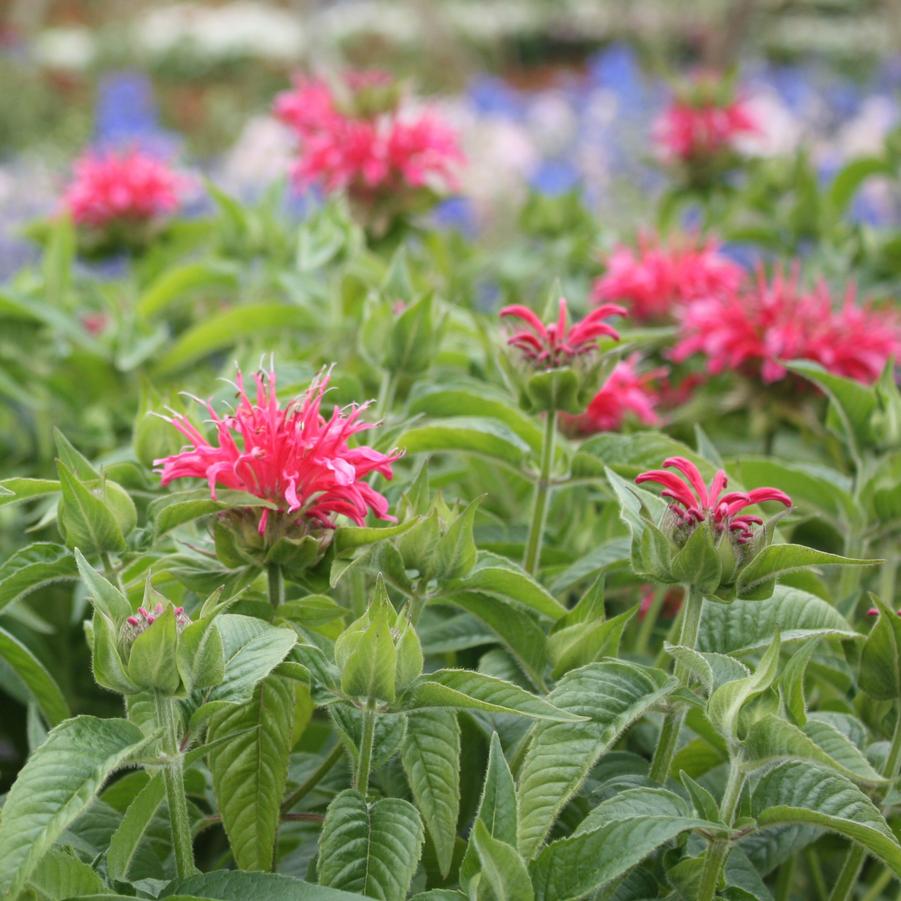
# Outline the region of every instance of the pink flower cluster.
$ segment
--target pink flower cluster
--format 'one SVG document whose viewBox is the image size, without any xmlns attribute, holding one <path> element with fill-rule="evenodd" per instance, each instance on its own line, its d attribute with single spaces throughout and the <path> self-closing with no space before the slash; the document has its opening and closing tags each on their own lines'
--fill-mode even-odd
<svg viewBox="0 0 901 901">
<path fill-rule="evenodd" d="M 605 382 L 583 413 L 576 416 L 563 416 L 563 423 L 568 432 L 584 435 L 617 430 L 621 428 L 627 416 L 632 415 L 645 425 L 656 426 L 661 424 L 661 420 L 655 409 L 660 401 L 660 396 L 653 383 L 667 375 L 667 369 L 662 367 L 643 373 L 638 372 L 639 354 L 634 354 L 618 362 Z"/>
<path fill-rule="evenodd" d="M 364 480 L 373 471 L 391 479 L 392 464 L 400 454 L 383 454 L 367 446 L 349 447 L 349 438 L 373 425 L 359 420 L 366 405 L 334 410 L 328 420 L 321 415 L 320 408 L 329 379 L 328 375 L 315 379 L 303 396 L 280 408 L 277 397 L 275 371 L 255 373 L 256 401 L 249 399 L 240 370 L 235 381 L 239 401 L 234 414 L 222 417 L 207 403 L 219 444 L 210 442 L 186 417 L 177 414 L 168 420 L 189 440 L 191 446 L 177 454 L 155 461 L 161 468 L 162 485 L 181 478 L 205 478 L 215 500 L 217 486 L 243 491 L 273 503 L 280 512 L 320 527 L 334 528 L 337 515 L 343 515 L 361 526 L 370 510 L 378 519 L 391 520 L 387 500 Z M 271 510 L 263 509 L 259 524 L 259 533 L 264 535 Z"/>
<path fill-rule="evenodd" d="M 653 136 L 662 158 L 667 161 L 690 163 L 712 157 L 735 148 L 738 137 L 759 133 L 759 125 L 743 100 L 735 100 L 722 104 L 711 101 L 696 103 L 676 99 L 654 124 Z"/>
<path fill-rule="evenodd" d="M 901 321 L 896 313 L 856 303 L 853 290 L 849 290 L 842 305 L 835 309 L 825 283 L 806 291 L 801 285 L 797 272 L 787 275 L 780 271 L 768 282 L 761 271 L 756 279 L 749 279 L 737 290 L 714 293 L 685 305 L 679 312 L 681 336 L 672 353 L 673 360 L 681 361 L 698 352 L 706 356 L 708 371 L 714 374 L 729 370 L 750 372 L 768 383 L 781 379 L 787 374 L 782 361 L 812 360 L 836 374 L 867 383 L 875 381 L 890 357 L 901 358 Z"/>
<path fill-rule="evenodd" d="M 763 487 L 744 492 L 723 493 L 728 484 L 724 470 L 717 471 L 708 487 L 695 464 L 683 457 L 673 457 L 665 459 L 662 466 L 678 470 L 680 476 L 665 469 L 646 471 L 635 478 L 636 483 L 654 482 L 665 486 L 660 495 L 673 501 L 669 508 L 680 524 L 691 529 L 707 520 L 718 535 L 724 532 L 734 533 L 738 544 L 745 544 L 754 537 L 753 527 L 764 524 L 759 516 L 748 514 L 739 515 L 744 508 L 766 501 L 777 501 L 790 508 L 793 502 L 785 493 L 775 488 Z"/>
<path fill-rule="evenodd" d="M 518 319 L 525 323 L 526 327 L 514 332 L 508 339 L 508 344 L 520 351 L 529 364 L 540 369 L 550 369 L 568 365 L 578 358 L 595 351 L 598 338 L 605 336 L 619 341 L 619 332 L 602 320 L 613 315 L 623 316 L 626 312 L 623 308 L 613 304 L 604 305 L 594 309 L 582 320 L 570 326 L 568 320 L 568 310 L 566 300 L 560 297 L 557 321 L 546 326 L 530 308 L 520 305 L 507 306 L 500 311 L 500 316 Z"/>
<path fill-rule="evenodd" d="M 142 606 L 137 609 L 136 614 L 127 616 L 123 634 L 126 639 L 134 639 L 153 624 L 165 611 L 164 605 L 159 601 L 151 611 Z M 174 607 L 174 614 L 177 628 L 179 632 L 192 623 L 182 606 Z"/>
<path fill-rule="evenodd" d="M 63 203 L 76 223 L 96 228 L 104 228 L 117 224 L 143 224 L 173 213 L 179 208 L 187 185 L 187 179 L 163 161 L 137 149 L 101 153 L 90 152 L 77 161 L 74 168 L 74 179 L 65 191 Z"/>
<path fill-rule="evenodd" d="M 415 113 L 392 108 L 354 111 L 353 104 L 342 104 L 332 87 L 321 79 L 297 78 L 293 89 L 278 96 L 274 104 L 277 117 L 295 131 L 300 143 L 300 155 L 292 174 L 300 186 L 317 185 L 328 191 L 347 190 L 354 195 L 365 197 L 410 188 L 428 187 L 443 192 L 457 188 L 457 167 L 464 161 L 456 133 L 433 113 L 427 111 Z M 351 95 L 390 86 L 390 76 L 365 72 L 346 75 L 343 86 Z"/>
<path fill-rule="evenodd" d="M 684 237 L 666 243 L 651 235 L 641 235 L 636 249 L 623 245 L 616 246 L 608 260 L 606 273 L 594 283 L 592 298 L 598 302 L 619 301 L 628 303 L 630 315 L 640 320 L 660 319 L 670 315 L 676 306 L 687 301 L 737 289 L 744 277 L 744 270 L 720 252 L 718 243 L 713 240 L 702 241 Z"/>
</svg>

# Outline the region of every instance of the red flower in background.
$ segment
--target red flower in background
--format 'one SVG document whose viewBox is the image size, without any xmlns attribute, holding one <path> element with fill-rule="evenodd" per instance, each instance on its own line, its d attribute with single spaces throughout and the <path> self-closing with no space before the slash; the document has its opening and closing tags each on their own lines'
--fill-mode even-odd
<svg viewBox="0 0 901 901">
<path fill-rule="evenodd" d="M 275 371 L 254 374 L 256 401 L 249 399 L 240 370 L 235 377 L 239 402 L 234 414 L 221 417 L 207 404 L 219 443 L 211 443 L 185 416 L 175 415 L 168 420 L 189 440 L 191 446 L 177 454 L 155 461 L 160 467 L 162 485 L 181 478 L 206 479 L 213 500 L 218 486 L 243 491 L 274 503 L 279 511 L 322 527 L 333 528 L 339 514 L 362 526 L 369 511 L 382 520 L 390 520 L 387 499 L 363 480 L 373 471 L 391 479 L 393 463 L 400 454 L 383 454 L 367 446 L 349 447 L 348 440 L 355 434 L 374 426 L 359 419 L 367 405 L 334 410 L 328 420 L 319 411 L 328 382 L 328 375 L 315 379 L 303 396 L 280 408 L 276 395 Z M 263 535 L 271 511 L 263 510 L 258 529 Z"/>
<path fill-rule="evenodd" d="M 65 191 L 63 203 L 76 223 L 102 229 L 114 224 L 142 224 L 174 213 L 179 207 L 188 182 L 186 178 L 160 159 L 136 149 L 118 152 L 88 153 L 75 163 L 74 179 Z"/>
<path fill-rule="evenodd" d="M 653 236 L 639 236 L 638 248 L 618 244 L 608 259 L 606 273 L 594 283 L 592 298 L 598 302 L 623 301 L 628 303 L 630 315 L 640 320 L 663 318 L 672 313 L 674 308 L 683 302 L 738 288 L 745 276 L 744 270 L 720 252 L 717 242 L 712 239 L 703 242 L 685 237 L 666 244 Z"/>
<path fill-rule="evenodd" d="M 689 163 L 735 149 L 738 138 L 760 132 L 759 125 L 744 101 L 736 99 L 721 104 L 711 100 L 699 102 L 688 102 L 676 99 L 654 124 L 653 137 L 664 160 Z"/>
<path fill-rule="evenodd" d="M 500 311 L 500 317 L 520 319 L 527 327 L 514 332 L 508 339 L 508 344 L 518 349 L 529 363 L 537 368 L 550 369 L 568 365 L 581 356 L 591 353 L 597 349 L 597 339 L 604 336 L 619 340 L 619 333 L 603 320 L 612 315 L 625 316 L 625 309 L 613 304 L 604 305 L 593 310 L 582 320 L 570 326 L 568 322 L 568 310 L 566 300 L 560 297 L 557 321 L 546 326 L 530 308 L 520 305 L 507 306 Z"/>
<path fill-rule="evenodd" d="M 744 492 L 723 493 L 728 484 L 724 470 L 717 471 L 709 486 L 704 481 L 697 467 L 684 457 L 673 457 L 665 459 L 662 466 L 678 470 L 679 475 L 664 469 L 645 472 L 636 477 L 635 483 L 654 482 L 664 486 L 661 496 L 673 501 L 669 509 L 680 523 L 691 528 L 704 521 L 708 521 L 716 534 L 726 531 L 734 533 L 739 543 L 746 543 L 753 538 L 753 526 L 763 524 L 763 519 L 753 514 L 736 515 L 747 507 L 767 501 L 777 501 L 788 507 L 792 505 L 791 499 L 783 492 L 775 488 L 763 487 Z"/>
<path fill-rule="evenodd" d="M 857 304 L 850 289 L 842 306 L 835 310 L 827 288 L 823 282 L 807 292 L 800 287 L 797 272 L 787 277 L 780 270 L 769 283 L 762 273 L 736 291 L 711 295 L 686 304 L 679 312 L 681 335 L 672 353 L 673 360 L 682 361 L 697 352 L 706 356 L 708 371 L 714 374 L 729 370 L 746 370 L 758 375 L 768 384 L 786 376 L 782 361 L 813 360 L 834 373 L 864 382 L 872 382 L 878 377 L 889 358 L 901 356 L 901 331 L 897 314 Z"/>
<path fill-rule="evenodd" d="M 668 370 L 662 367 L 640 374 L 637 369 L 639 355 L 635 354 L 617 363 L 606 381 L 589 404 L 584 413 L 574 416 L 564 416 L 563 423 L 568 432 L 585 435 L 608 431 L 614 431 L 620 429 L 628 415 L 632 415 L 645 425 L 656 426 L 662 423 L 656 409 L 661 397 L 653 385 L 655 381 L 666 377 Z"/>
</svg>

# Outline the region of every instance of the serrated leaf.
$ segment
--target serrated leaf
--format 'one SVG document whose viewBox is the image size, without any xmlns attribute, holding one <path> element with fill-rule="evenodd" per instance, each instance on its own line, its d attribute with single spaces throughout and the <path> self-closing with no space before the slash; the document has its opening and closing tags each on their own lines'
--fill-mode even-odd
<svg viewBox="0 0 901 901">
<path fill-rule="evenodd" d="M 388 901 L 405 898 L 417 866 L 424 837 L 422 824 L 416 808 L 407 801 L 397 798 L 383 798 L 369 805 L 356 789 L 347 789 L 336 796 L 329 806 L 320 836 L 318 865 L 319 881 L 325 885 Z"/>
<path fill-rule="evenodd" d="M 163 889 L 161 897 L 169 898 L 173 896 L 206 899 L 212 901 L 299 901 L 358 901 L 358 895 L 323 886 L 313 884 L 284 875 L 271 873 L 256 873 L 228 870 L 221 870 L 172 881 Z"/>
<path fill-rule="evenodd" d="M 608 620 L 601 618 L 593 621 L 576 622 L 559 630 L 555 628 L 548 640 L 550 654 L 554 664 L 552 675 L 557 680 L 568 671 L 604 657 L 617 657 L 623 631 L 638 610 L 636 606 Z"/>
<path fill-rule="evenodd" d="M 92 492 L 62 461 L 57 461 L 57 468 L 60 478 L 61 501 L 58 519 L 68 545 L 85 547 L 92 551 L 124 550 L 126 546 L 124 537 L 115 516 L 103 500 Z"/>
<path fill-rule="evenodd" d="M 901 848 L 884 818 L 870 800 L 850 780 L 817 764 L 805 762 L 786 762 L 768 771 L 755 786 L 751 795 L 751 811 L 760 828 L 794 824 L 818 827 L 837 832 L 858 843 L 879 858 L 897 874 L 901 876 Z"/>
<path fill-rule="evenodd" d="M 6 662 L 26 685 L 48 723 L 53 727 L 69 716 L 69 709 L 65 697 L 51 674 L 30 649 L 16 637 L 4 629 L 0 627 L 0 658 Z"/>
<path fill-rule="evenodd" d="M 901 618 L 879 597 L 871 595 L 879 614 L 861 650 L 860 673 L 859 680 L 861 689 L 872 697 L 879 700 L 893 700 L 901 697 Z"/>
<path fill-rule="evenodd" d="M 420 677 L 411 685 L 404 700 L 406 709 L 439 708 L 472 709 L 495 713 L 517 714 L 535 719 L 568 722 L 578 721 L 583 718 L 578 714 L 563 711 L 547 701 L 509 682 L 484 674 L 467 670 L 441 669 Z"/>
<path fill-rule="evenodd" d="M 684 646 L 676 646 L 664 644 L 664 650 L 677 661 L 681 662 L 684 667 L 700 680 L 708 693 L 728 682 L 746 677 L 751 674 L 747 667 L 738 660 L 728 655 L 697 651 Z"/>
<path fill-rule="evenodd" d="M 88 894 L 106 894 L 108 890 L 102 879 L 94 869 L 71 854 L 61 850 L 51 849 L 43 858 L 28 880 L 29 887 L 44 901 L 67 901 L 73 897 Z"/>
<path fill-rule="evenodd" d="M 736 589 L 739 599 L 749 593 L 756 587 L 771 579 L 812 566 L 871 566 L 880 561 L 844 557 L 839 555 L 828 553 L 801 545 L 786 544 L 768 545 L 759 552 L 740 572 Z"/>
<path fill-rule="evenodd" d="M 287 779 L 288 759 L 292 743 L 295 710 L 293 682 L 278 676 L 269 676 L 258 683 L 249 702 L 226 709 L 212 716 L 208 734 L 211 741 L 238 731 L 243 733 L 209 752 L 208 759 L 219 810 L 235 861 L 241 869 L 268 870 L 272 868 L 280 814 L 280 806 Z"/>
<path fill-rule="evenodd" d="M 109 878 L 114 881 L 124 881 L 128 879 L 129 870 L 153 818 L 165 797 L 165 786 L 161 774 L 157 773 L 149 779 L 129 805 L 110 840 L 107 855 L 107 866 Z"/>
<path fill-rule="evenodd" d="M 208 488 L 202 488 L 173 492 L 156 499 L 149 505 L 148 516 L 154 523 L 156 535 L 162 535 L 176 527 L 219 511 L 237 507 L 267 508 L 274 509 L 275 505 L 269 501 L 245 492 L 225 489 L 217 489 L 217 499 L 213 500 L 210 496 Z"/>
<path fill-rule="evenodd" d="M 0 507 L 22 502 L 35 498 L 58 492 L 61 484 L 56 480 L 19 477 L 12 477 L 0 481 Z"/>
<path fill-rule="evenodd" d="M 433 844 L 441 873 L 446 878 L 450 870 L 456 837 L 460 803 L 460 729 L 455 710 L 421 710 L 408 719 L 401 752 L 402 763 L 415 801 Z"/>
<path fill-rule="evenodd" d="M 527 859 L 535 855 L 564 806 L 578 790 L 594 765 L 628 727 L 675 688 L 676 682 L 661 671 L 622 661 L 609 660 L 591 664 L 568 673 L 549 695 L 549 700 L 561 709 L 573 714 L 588 717 L 588 721 L 575 724 L 539 725 L 530 740 L 518 779 L 520 812 L 519 849 Z"/>
<path fill-rule="evenodd" d="M 128 616 L 134 612 L 128 599 L 87 561 L 79 550 L 75 548 L 74 555 L 80 576 L 85 583 L 92 599 L 94 606 L 104 613 L 112 623 L 119 625 Z"/>
<path fill-rule="evenodd" d="M 742 655 L 768 646 L 775 632 L 779 630 L 783 645 L 817 636 L 847 638 L 857 638 L 858 634 L 844 618 L 829 604 L 815 595 L 797 588 L 779 585 L 771 598 L 765 601 L 735 601 L 730 604 L 705 603 L 698 641 L 698 650 L 733 655 Z"/>
<path fill-rule="evenodd" d="M 127 763 L 148 741 L 137 727 L 123 719 L 100 719 L 90 716 L 79 716 L 62 723 L 49 733 L 47 739 L 32 755 L 20 772 L 6 799 L 0 820 L 0 890 L 15 896 L 44 855 L 69 825 L 88 807 L 108 776 Z"/>
<path fill-rule="evenodd" d="M 480 864 L 480 880 L 484 880 L 491 889 L 490 895 L 484 894 L 479 886 L 478 898 L 489 897 L 494 901 L 533 901 L 534 895 L 528 870 L 522 858 L 513 846 L 494 837 L 481 820 L 476 820 L 470 840 Z"/>
<path fill-rule="evenodd" d="M 630 558 L 631 539 L 619 537 L 604 542 L 586 554 L 581 556 L 554 579 L 550 588 L 556 594 L 563 594 L 575 586 L 590 579 L 595 579 L 604 573 L 627 566 Z"/>
<path fill-rule="evenodd" d="M 76 579 L 78 574 L 75 559 L 70 551 L 61 545 L 48 542 L 38 542 L 22 548 L 10 554 L 0 567 L 0 609 L 13 602 L 41 588 L 56 582 Z"/>
<path fill-rule="evenodd" d="M 456 417 L 408 429 L 398 439 L 398 446 L 410 454 L 448 452 L 472 453 L 505 465 L 520 473 L 529 451 L 529 446 L 507 427 L 495 421 L 468 417 Z"/>
</svg>

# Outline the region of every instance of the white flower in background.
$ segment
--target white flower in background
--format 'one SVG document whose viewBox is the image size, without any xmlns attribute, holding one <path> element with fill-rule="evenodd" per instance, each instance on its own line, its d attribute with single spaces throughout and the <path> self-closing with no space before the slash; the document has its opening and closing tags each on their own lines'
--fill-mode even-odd
<svg viewBox="0 0 901 901">
<path fill-rule="evenodd" d="M 52 69 L 82 70 L 87 69 L 94 61 L 96 53 L 95 41 L 89 29 L 81 27 L 49 28 L 39 33 L 35 39 L 33 47 L 34 56 L 40 64 Z"/>
<path fill-rule="evenodd" d="M 355 37 L 368 34 L 382 36 L 392 45 L 410 44 L 419 40 L 423 37 L 423 28 L 420 19 L 408 5 L 385 2 L 381 0 L 351 0 L 330 5 L 311 16 L 309 28 L 311 34 L 316 35 L 317 43 L 326 46 L 331 43 L 341 43 Z"/>
<path fill-rule="evenodd" d="M 488 43 L 541 30 L 545 17 L 544 12 L 535 5 L 509 0 L 494 0 L 490 2 L 473 3 L 467 0 L 445 3 L 442 10 L 447 22 L 464 38 L 476 42 Z"/>
<path fill-rule="evenodd" d="M 257 187 L 266 181 L 282 177 L 287 177 L 296 154 L 295 139 L 290 130 L 270 116 L 257 116 L 250 119 L 242 129 L 235 143 L 222 160 L 217 174 L 227 188 L 241 191 Z"/>
<path fill-rule="evenodd" d="M 744 134 L 737 137 L 736 144 L 741 152 L 750 155 L 766 157 L 793 153 L 800 144 L 804 136 L 804 124 L 801 118 L 791 112 L 774 91 L 762 90 L 756 92 L 745 101 L 745 106 L 751 118 L 760 125 L 760 133 Z"/>
<path fill-rule="evenodd" d="M 856 117 L 844 125 L 837 136 L 836 143 L 845 158 L 867 155 L 878 155 L 882 153 L 884 141 L 890 130 L 898 124 L 899 114 L 897 102 L 888 96 L 874 95 L 864 100 Z"/>
<path fill-rule="evenodd" d="M 557 91 L 546 91 L 537 95 L 529 107 L 526 116 L 526 123 L 540 153 L 551 156 L 561 153 L 574 139 L 578 124 L 576 112 L 563 94 Z"/>
</svg>

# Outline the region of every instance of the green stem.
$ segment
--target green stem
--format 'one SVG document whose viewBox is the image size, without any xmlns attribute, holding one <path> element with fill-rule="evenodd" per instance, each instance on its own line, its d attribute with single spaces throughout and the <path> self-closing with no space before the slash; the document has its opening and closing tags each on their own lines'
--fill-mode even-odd
<svg viewBox="0 0 901 901">
<path fill-rule="evenodd" d="M 534 575 L 539 565 L 543 535 L 551 486 L 550 479 L 554 455 L 556 432 L 556 411 L 550 409 L 547 413 L 545 431 L 543 439 L 539 479 L 536 483 L 528 537 L 524 557 L 523 568 L 529 573 Z"/>
<path fill-rule="evenodd" d="M 387 418 L 393 404 L 397 385 L 396 375 L 392 372 L 385 370 L 382 377 L 377 404 L 377 414 L 383 420 Z"/>
<path fill-rule="evenodd" d="M 882 897 L 884 891 L 891 883 L 894 877 L 893 871 L 887 868 L 883 868 L 882 872 L 874 881 L 860 901 L 879 901 Z"/>
<path fill-rule="evenodd" d="M 649 772 L 649 776 L 653 781 L 664 783 L 667 779 L 676 749 L 680 731 L 686 715 L 685 707 L 681 705 L 670 710 L 665 717 Z M 694 649 L 697 643 L 703 605 L 703 595 L 692 586 L 688 586 L 686 590 L 679 641 L 680 645 Z M 681 686 L 687 687 L 691 673 L 681 662 L 677 661 L 673 671 Z"/>
<path fill-rule="evenodd" d="M 344 753 L 344 747 L 339 741 L 306 781 L 299 786 L 293 793 L 286 798 L 281 807 L 283 812 L 290 811 L 296 804 L 310 793 L 341 758 Z"/>
<path fill-rule="evenodd" d="M 283 573 L 279 564 L 269 564 L 267 568 L 268 588 L 268 594 L 270 603 L 274 609 L 284 603 L 285 599 L 285 587 Z"/>
<path fill-rule="evenodd" d="M 838 878 L 829 897 L 829 901 L 849 901 L 858 882 L 860 873 L 866 858 L 866 853 L 862 846 L 853 843 L 847 854 Z M 897 778 L 901 764 L 901 700 L 895 704 L 896 719 L 890 746 L 883 769 L 883 774 L 888 779 L 890 784 Z"/>
<path fill-rule="evenodd" d="M 640 625 L 635 647 L 636 655 L 642 656 L 646 653 L 650 639 L 664 604 L 667 589 L 659 586 L 655 591 L 651 606 L 647 611 Z"/>
<path fill-rule="evenodd" d="M 177 701 L 157 691 L 154 695 L 157 723 L 163 730 L 162 749 L 166 759 L 163 774 L 169 812 L 177 874 L 179 878 L 185 878 L 196 872 L 194 861 L 191 827 L 187 806 L 183 773 L 183 759 L 178 742 Z"/>
<path fill-rule="evenodd" d="M 376 716 L 374 700 L 369 699 L 363 713 L 362 735 L 355 781 L 355 787 L 365 797 L 368 791 L 373 749 Z"/>
<path fill-rule="evenodd" d="M 697 897 L 698 901 L 713 901 L 730 848 L 730 840 L 726 838 L 718 838 L 713 840 L 708 848 Z M 730 828 L 733 824 L 745 779 L 741 757 L 737 756 L 731 759 L 729 773 L 720 809 L 720 819 Z"/>
<path fill-rule="evenodd" d="M 773 893 L 774 897 L 774 901 L 790 901 L 792 883 L 794 881 L 796 858 L 792 857 L 780 866 L 777 877 Z"/>
</svg>

